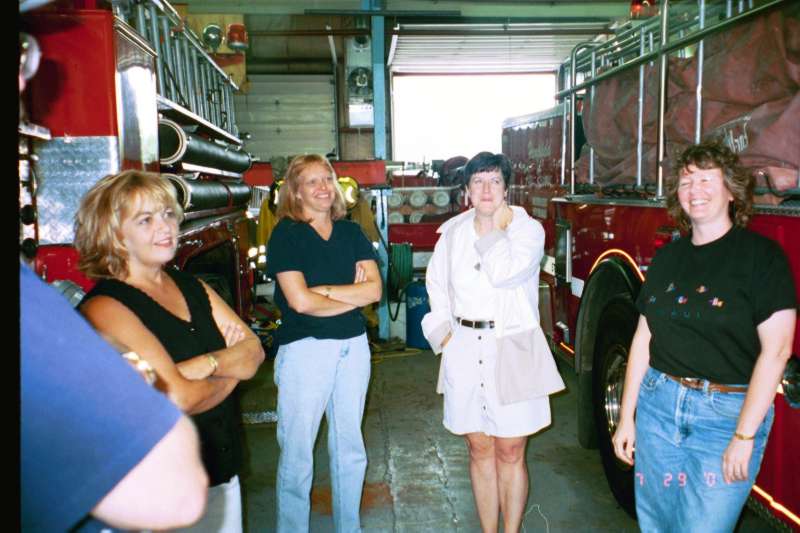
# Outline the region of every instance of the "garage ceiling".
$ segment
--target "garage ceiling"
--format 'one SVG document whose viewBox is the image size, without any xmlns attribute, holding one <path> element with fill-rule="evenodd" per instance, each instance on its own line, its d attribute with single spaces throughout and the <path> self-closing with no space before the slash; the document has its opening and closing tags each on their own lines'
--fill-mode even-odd
<svg viewBox="0 0 800 533">
<path fill-rule="evenodd" d="M 405 13 L 414 16 L 439 16 L 456 12 L 458 16 L 466 18 L 483 17 L 498 17 L 514 19 L 536 17 L 561 18 L 568 17 L 585 17 L 611 19 L 626 16 L 630 6 L 630 0 L 411 0 L 328 0 L 175 0 L 175 3 L 187 4 L 191 13 L 228 13 L 276 15 L 295 15 L 326 11 L 362 11 L 366 2 L 379 6 L 381 11 L 393 13 Z"/>
<path fill-rule="evenodd" d="M 341 54 L 342 33 L 336 34 L 336 28 L 346 31 L 355 27 L 352 21 L 357 17 L 377 12 L 384 16 L 387 38 L 387 64 L 394 73 L 472 73 L 553 71 L 569 54 L 574 45 L 605 31 L 614 21 L 627 16 L 630 4 L 628 0 L 606 2 L 590 0 L 462 0 L 458 1 L 438 0 L 232 0 L 185 0 L 190 14 L 213 13 L 242 13 L 251 35 L 251 48 L 247 53 L 248 72 L 274 71 L 278 63 L 290 64 L 286 71 L 317 71 L 332 59 L 324 32 L 333 28 L 337 54 Z M 278 27 L 288 30 L 280 35 L 264 31 Z M 363 9 L 365 5 L 380 6 L 376 12 Z"/>
</svg>

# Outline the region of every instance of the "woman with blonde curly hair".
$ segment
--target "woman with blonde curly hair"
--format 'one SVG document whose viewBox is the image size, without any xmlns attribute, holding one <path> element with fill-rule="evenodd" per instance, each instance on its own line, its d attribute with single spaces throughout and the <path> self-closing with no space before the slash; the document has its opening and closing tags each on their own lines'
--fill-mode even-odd
<svg viewBox="0 0 800 533">
<path fill-rule="evenodd" d="M 296 156 L 290 163 L 280 192 L 277 213 L 281 219 L 272 233 L 267 248 L 267 270 L 276 280 L 275 301 L 281 312 L 281 325 L 277 331 L 278 351 L 274 367 L 274 377 L 278 390 L 278 418 L 277 437 L 280 450 L 277 477 L 277 531 L 290 533 L 309 531 L 310 495 L 313 471 L 313 449 L 322 416 L 326 416 L 336 532 L 360 531 L 359 509 L 367 461 L 361 425 L 370 372 L 370 353 L 360 308 L 381 298 L 381 282 L 373 248 L 357 224 L 343 219 L 346 209 L 334 170 L 327 159 L 319 155 Z"/>
<path fill-rule="evenodd" d="M 165 267 L 175 256 L 182 213 L 171 184 L 156 174 L 130 170 L 102 178 L 84 197 L 76 217 L 75 245 L 80 255 L 79 269 L 98 282 L 82 301 L 79 309 L 96 329 L 138 354 L 156 370 L 169 397 L 185 412 L 192 415 L 200 436 L 203 463 L 208 473 L 210 486 L 206 514 L 192 529 L 196 531 L 242 531 L 241 506 L 238 472 L 242 463 L 242 446 L 239 431 L 239 408 L 233 392 L 239 381 L 252 378 L 264 357 L 260 341 L 213 289 L 193 276 Z"/>
<path fill-rule="evenodd" d="M 796 295 L 788 261 L 778 244 L 745 228 L 752 210 L 753 179 L 739 165 L 737 156 L 721 144 L 705 143 L 688 147 L 677 160 L 673 181 L 669 184 L 667 205 L 674 219 L 691 234 L 659 249 L 650 267 L 636 304 L 641 314 L 630 350 L 618 428 L 612 438 L 617 458 L 629 464 L 635 464 L 636 477 L 635 488 L 637 515 L 641 531 L 732 531 L 759 470 L 773 418 L 773 400 L 791 349 L 796 320 Z"/>
</svg>

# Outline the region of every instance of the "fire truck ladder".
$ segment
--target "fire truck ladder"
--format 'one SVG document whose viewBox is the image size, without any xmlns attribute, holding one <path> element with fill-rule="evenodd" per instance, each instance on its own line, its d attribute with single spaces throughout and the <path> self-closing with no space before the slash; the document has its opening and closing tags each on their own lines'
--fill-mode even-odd
<svg viewBox="0 0 800 533">
<path fill-rule="evenodd" d="M 164 0 L 145 0 L 134 3 L 115 0 L 113 6 L 115 16 L 133 27 L 147 42 L 156 53 L 157 86 L 159 111 L 167 115 L 181 115 L 183 119 L 196 123 L 208 133 L 223 140 L 238 145 L 242 144 L 234 116 L 233 94 L 238 88 L 227 73 L 219 67 L 204 49 L 202 42 L 192 30 L 188 28 L 175 9 Z"/>
<path fill-rule="evenodd" d="M 613 37 L 603 41 L 591 41 L 577 44 L 560 70 L 561 86 L 565 88 L 556 94 L 563 103 L 563 120 L 569 127 L 562 130 L 562 161 L 569 159 L 569 183 L 571 196 L 576 194 L 576 155 L 575 145 L 576 99 L 588 89 L 590 101 L 594 98 L 595 86 L 602 81 L 634 67 L 639 67 L 636 190 L 650 191 L 643 184 L 643 143 L 645 64 L 659 60 L 659 72 L 657 128 L 657 181 L 654 200 L 659 201 L 664 198 L 664 179 L 662 163 L 665 157 L 664 118 L 667 94 L 667 63 L 669 54 L 676 51 L 685 55 L 687 47 L 699 42 L 697 50 L 698 59 L 694 140 L 699 143 L 702 134 L 703 38 L 779 6 L 788 4 L 791 0 L 774 0 L 755 6 L 753 0 L 727 0 L 723 3 L 700 0 L 685 2 L 662 0 L 660 7 L 660 17 L 642 21 L 630 21 L 618 29 Z M 590 148 L 589 185 L 595 185 L 594 150 Z M 566 165 L 562 165 L 560 182 L 563 187 L 566 183 Z M 599 74 L 598 67 L 604 70 Z"/>
</svg>

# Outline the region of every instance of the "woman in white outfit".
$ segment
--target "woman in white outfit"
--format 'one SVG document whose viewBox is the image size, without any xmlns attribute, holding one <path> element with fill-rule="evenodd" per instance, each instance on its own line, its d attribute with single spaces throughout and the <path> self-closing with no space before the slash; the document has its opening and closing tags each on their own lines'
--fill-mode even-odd
<svg viewBox="0 0 800 533">
<path fill-rule="evenodd" d="M 539 270 L 545 237 L 543 228 L 520 207 L 508 207 L 506 200 L 511 171 L 510 161 L 501 154 L 481 152 L 467 163 L 464 174 L 471 209 L 447 221 L 437 230 L 441 234 L 427 269 L 426 284 L 432 310 L 422 321 L 423 330 L 434 351 L 442 354 L 437 392 L 444 393 L 444 426 L 454 434 L 465 436 L 470 456 L 470 472 L 477 509 L 483 532 L 497 531 L 501 512 L 505 532 L 519 531 L 528 492 L 528 478 L 525 459 L 527 437 L 550 424 L 549 394 L 564 388 L 540 326 L 537 306 Z"/>
</svg>

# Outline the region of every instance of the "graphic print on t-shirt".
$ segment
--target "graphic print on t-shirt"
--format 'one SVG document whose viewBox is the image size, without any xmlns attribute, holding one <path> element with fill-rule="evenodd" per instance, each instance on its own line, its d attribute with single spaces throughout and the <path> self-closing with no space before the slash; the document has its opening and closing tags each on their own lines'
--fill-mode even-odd
<svg viewBox="0 0 800 533">
<path fill-rule="evenodd" d="M 698 319 L 703 318 L 703 309 L 707 306 L 716 310 L 721 310 L 724 306 L 724 300 L 718 296 L 708 295 L 710 288 L 704 284 L 697 286 L 694 291 L 698 296 L 684 294 L 678 284 L 674 281 L 670 281 L 665 288 L 664 293 L 669 295 L 666 301 L 672 299 L 673 305 L 671 309 L 663 308 L 655 311 L 662 316 L 667 316 L 672 319 Z M 651 295 L 647 300 L 648 305 L 654 305 L 658 300 L 657 296 Z M 686 306 L 688 307 L 676 307 L 678 306 Z M 687 306 L 689 303 L 693 305 Z"/>
<path fill-rule="evenodd" d="M 761 349 L 757 326 L 777 310 L 793 308 L 797 305 L 792 274 L 787 258 L 775 242 L 742 228 L 734 227 L 725 236 L 708 244 L 695 246 L 687 236 L 660 249 L 648 270 L 647 278 L 637 299 L 637 309 L 645 316 L 651 333 L 650 352 L 650 365 L 658 370 L 683 377 L 700 377 L 717 383 L 747 384 Z"/>
</svg>

